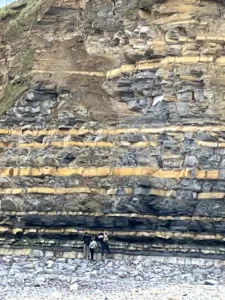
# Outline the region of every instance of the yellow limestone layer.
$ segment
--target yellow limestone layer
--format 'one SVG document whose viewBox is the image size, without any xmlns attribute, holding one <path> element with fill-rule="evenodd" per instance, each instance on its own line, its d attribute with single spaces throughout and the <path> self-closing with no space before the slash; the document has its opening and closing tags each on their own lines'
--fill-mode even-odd
<svg viewBox="0 0 225 300">
<path fill-rule="evenodd" d="M 157 231 L 128 231 L 130 232 L 124 231 L 105 231 L 111 236 L 119 236 L 142 237 L 156 237 L 165 239 L 176 238 L 174 239 L 185 238 L 190 238 L 196 240 L 218 240 L 225 241 L 225 234 L 209 234 L 201 233 L 185 232 Z M 73 228 L 47 229 L 37 228 L 35 233 L 38 234 L 83 234 L 87 231 L 91 234 L 97 234 L 98 232 L 97 230 L 81 230 Z M 27 229 L 17 228 L 13 228 L 2 226 L 0 226 L 0 233 L 10 233 L 15 234 L 18 232 L 25 234 L 29 234 L 31 229 L 33 233 L 33 229 L 25 228 Z"/>
<path fill-rule="evenodd" d="M 77 187 L 63 188 L 40 187 L 29 187 L 25 189 L 21 188 L 10 188 L 0 189 L 0 194 L 8 195 L 25 194 L 53 194 L 57 195 L 64 194 L 79 194 L 83 193 L 88 194 L 111 195 L 119 195 L 118 188 L 103 189 L 105 188 L 93 188 L 89 187 L 75 186 Z M 225 199 L 225 193 L 221 192 L 210 192 L 206 193 L 197 193 L 197 199 L 201 200 L 202 199 Z M 176 190 L 167 190 L 153 189 L 149 189 L 149 194 L 157 196 L 166 197 L 176 197 Z M 134 189 L 129 187 L 123 187 L 123 194 L 130 195 L 134 194 Z"/>
<path fill-rule="evenodd" d="M 103 72 L 97 72 L 85 71 L 81 71 L 77 70 L 79 71 L 61 71 L 62 74 L 74 75 L 85 76 L 93 76 L 100 77 L 104 77 L 107 75 Z M 55 74 L 59 73 L 57 71 L 53 71 L 49 70 L 48 71 L 44 70 L 33 70 L 32 73 L 37 74 Z"/>
<path fill-rule="evenodd" d="M 58 148 L 75 147 L 88 147 L 93 148 L 97 147 L 102 148 L 110 148 L 118 146 L 119 147 L 143 148 L 152 147 L 156 147 L 158 143 L 154 140 L 149 142 L 143 142 L 131 143 L 126 141 L 114 142 L 89 142 L 83 141 L 85 142 L 81 142 L 67 141 L 69 142 L 63 141 L 57 141 L 45 143 L 40 143 L 36 142 L 30 143 L 20 143 L 15 146 L 18 148 L 24 149 L 29 148 L 44 148 L 49 147 L 49 146 Z M 1 143 L 0 141 L 0 148 L 7 148 L 16 147 L 11 143 Z"/>
<path fill-rule="evenodd" d="M 85 142 L 66 141 L 60 140 L 51 142 L 43 143 L 34 142 L 30 143 L 20 143 L 16 144 L 12 143 L 0 142 L 0 148 L 9 148 L 30 149 L 28 148 L 42 149 L 48 147 L 62 148 L 73 147 L 79 147 L 102 148 L 125 147 L 138 148 L 142 148 L 157 147 L 158 143 L 156 139 L 151 140 L 153 141 L 143 141 L 134 143 L 126 142 L 128 141 L 102 142 L 91 142 L 83 141 Z M 218 148 L 223 148 L 225 147 L 225 143 L 223 142 L 214 142 L 200 141 L 196 141 L 199 146 L 206 147 L 215 148 L 220 147 Z M 182 139 L 184 138 L 183 136 Z"/>
<path fill-rule="evenodd" d="M 58 140 L 58 141 L 43 143 L 34 142 L 32 143 L 17 143 L 19 144 L 0 142 L 0 148 L 9 148 L 30 149 L 28 148 L 42 149 L 48 147 L 62 148 L 73 147 L 80 147 L 101 148 L 125 147 L 137 148 L 141 148 L 156 147 L 158 146 L 158 144 L 156 140 L 148 141 L 150 142 L 144 141 L 134 143 L 126 142 L 128 141 L 112 142 L 79 142 Z M 200 141 L 196 141 L 197 145 L 199 146 L 211 148 L 223 148 L 225 147 L 225 143 L 223 142 L 214 142 Z"/>
<path fill-rule="evenodd" d="M 141 61 L 133 65 L 123 65 L 120 67 L 115 69 L 109 70 L 105 73 L 106 72 L 95 71 L 97 72 L 76 70 L 72 71 L 61 71 L 62 74 L 68 75 L 89 76 L 93 76 L 97 77 L 110 79 L 122 76 L 123 74 L 149 69 L 156 68 L 162 66 L 164 67 L 171 64 L 190 64 L 203 63 L 207 63 L 211 62 L 217 65 L 225 65 L 225 55 L 215 59 L 213 56 L 181 56 L 173 57 L 169 56 L 162 59 Z M 32 73 L 35 74 L 57 74 L 57 71 L 47 70 L 33 70 Z M 186 23 L 191 23 L 188 19 Z"/>
<path fill-rule="evenodd" d="M 0 189 L 0 194 L 25 194 L 23 193 L 30 194 L 36 193 L 41 194 L 79 194 L 83 193 L 88 194 L 111 195 L 115 195 L 118 194 L 118 189 L 116 188 L 107 189 L 101 188 L 80 187 L 62 188 L 41 187 L 30 187 L 25 189 L 21 188 L 12 188 Z M 134 191 L 133 188 L 124 188 L 122 193 L 128 194 L 126 195 L 133 194 Z M 164 191 L 160 191 L 157 193 L 161 193 Z M 152 192 L 155 193 L 157 192 Z"/>
<path fill-rule="evenodd" d="M 171 170 L 159 169 L 144 166 L 142 167 L 130 167 L 112 168 L 106 167 L 94 168 L 96 167 L 88 168 L 79 167 L 73 168 L 55 168 L 51 167 L 39 168 L 4 168 L 0 169 L 0 177 L 31 176 L 41 176 L 45 175 L 56 176 L 73 176 L 78 175 L 84 177 L 96 177 L 115 176 L 119 177 L 136 176 L 147 176 L 163 178 L 172 178 L 176 179 L 183 178 L 191 178 L 191 173 L 189 169 L 175 169 Z M 219 179 L 219 170 L 207 170 L 203 171 L 197 170 L 195 172 L 195 178 L 204 179 Z"/>
<path fill-rule="evenodd" d="M 122 128 L 110 129 L 112 128 L 104 129 L 100 129 L 94 130 L 86 128 L 87 129 L 73 129 L 67 130 L 53 129 L 47 130 L 49 129 L 37 130 L 27 130 L 21 131 L 23 130 L 19 128 L 15 129 L 5 128 L 0 128 L 0 135 L 5 135 L 26 136 L 30 136 L 55 135 L 65 136 L 69 135 L 73 135 L 78 136 L 88 134 L 98 135 L 102 134 L 107 135 L 115 135 L 131 133 L 155 134 L 159 133 L 174 132 L 178 133 L 179 132 L 225 132 L 225 125 L 217 126 L 174 126 L 157 127 L 143 128 Z M 98 143 L 89 142 L 89 146 Z M 7 146 L 9 143 L 2 143 Z M 77 141 L 73 143 L 78 143 Z M 207 144 L 203 145 L 207 146 Z M 70 143 L 72 142 L 67 142 Z M 82 144 L 77 144 L 80 145 Z"/>
</svg>

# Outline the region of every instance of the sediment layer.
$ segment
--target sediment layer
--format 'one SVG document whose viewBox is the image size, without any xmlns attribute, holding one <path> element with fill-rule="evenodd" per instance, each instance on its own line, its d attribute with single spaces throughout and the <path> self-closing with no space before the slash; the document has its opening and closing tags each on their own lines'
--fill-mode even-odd
<svg viewBox="0 0 225 300">
<path fill-rule="evenodd" d="M 159 1 L 105 1 L 101 0 L 85 1 L 42 1 L 31 8 L 29 1 L 16 9 L 12 15 L 6 15 L 1 23 L 0 40 L 4 41 L 0 48 L 0 113 L 0 237 L 0 247 L 14 253 L 29 253 L 32 248 L 65 253 L 70 257 L 81 251 L 82 234 L 88 230 L 93 236 L 104 229 L 109 232 L 111 246 L 115 255 L 159 255 L 214 258 L 224 258 L 225 224 L 225 137 L 224 90 L 225 40 L 224 21 L 225 7 L 222 2 L 194 0 L 178 5 L 175 0 Z"/>
</svg>

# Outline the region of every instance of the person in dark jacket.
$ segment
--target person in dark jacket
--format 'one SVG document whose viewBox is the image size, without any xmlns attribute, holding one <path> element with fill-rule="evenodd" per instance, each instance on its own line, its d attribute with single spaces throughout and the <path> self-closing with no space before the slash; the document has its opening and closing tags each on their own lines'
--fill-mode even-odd
<svg viewBox="0 0 225 300">
<path fill-rule="evenodd" d="M 109 240 L 108 236 L 104 231 L 102 234 L 101 232 L 98 236 L 98 241 L 100 242 L 101 252 L 102 260 L 104 260 L 104 256 L 105 252 L 108 252 L 109 256 L 111 253 L 108 242 L 109 242 Z"/>
<path fill-rule="evenodd" d="M 83 244 L 84 242 L 83 246 L 84 258 L 87 259 L 89 258 L 89 254 L 90 250 L 89 245 L 91 241 L 91 238 L 88 233 L 89 232 L 85 232 L 85 234 L 83 238 Z"/>
</svg>

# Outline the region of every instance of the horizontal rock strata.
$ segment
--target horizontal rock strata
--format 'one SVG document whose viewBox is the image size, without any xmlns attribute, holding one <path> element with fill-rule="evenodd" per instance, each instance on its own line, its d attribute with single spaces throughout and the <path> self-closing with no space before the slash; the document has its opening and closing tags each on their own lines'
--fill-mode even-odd
<svg viewBox="0 0 225 300">
<path fill-rule="evenodd" d="M 38 1 L 34 7 L 29 0 L 13 9 L 13 15 L 6 15 L 1 23 L 0 38 L 0 104 L 0 253 L 30 253 L 32 248 L 68 257 L 76 257 L 82 250 L 82 236 L 87 230 L 92 236 L 103 230 L 109 231 L 111 249 L 115 255 L 145 256 L 150 255 L 171 257 L 210 258 L 224 259 L 225 221 L 225 133 L 224 97 L 225 33 L 224 24 L 225 6 L 222 1 L 185 0 L 181 6 L 176 0 L 154 1 L 118 0 L 112 1 L 95 0 L 91 1 Z"/>
</svg>

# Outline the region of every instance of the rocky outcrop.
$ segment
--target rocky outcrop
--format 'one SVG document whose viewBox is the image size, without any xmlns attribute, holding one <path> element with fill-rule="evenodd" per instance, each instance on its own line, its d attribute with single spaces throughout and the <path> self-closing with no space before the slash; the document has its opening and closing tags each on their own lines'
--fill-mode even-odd
<svg viewBox="0 0 225 300">
<path fill-rule="evenodd" d="M 225 30 L 224 26 L 225 4 L 221 1 L 211 1 L 189 0 L 180 5 L 175 0 L 159 1 L 105 1 L 100 0 L 86 1 L 38 1 L 35 6 L 29 0 L 12 7 L 14 13 L 6 14 L 1 22 L 1 102 L 0 113 L 0 200 L 1 204 L 0 221 L 0 247 L 8 249 L 38 248 L 47 251 L 81 251 L 81 235 L 88 229 L 93 235 L 104 229 L 108 231 L 114 253 L 134 255 L 157 255 L 223 258 L 225 234 L 225 127 L 224 102 Z"/>
</svg>

